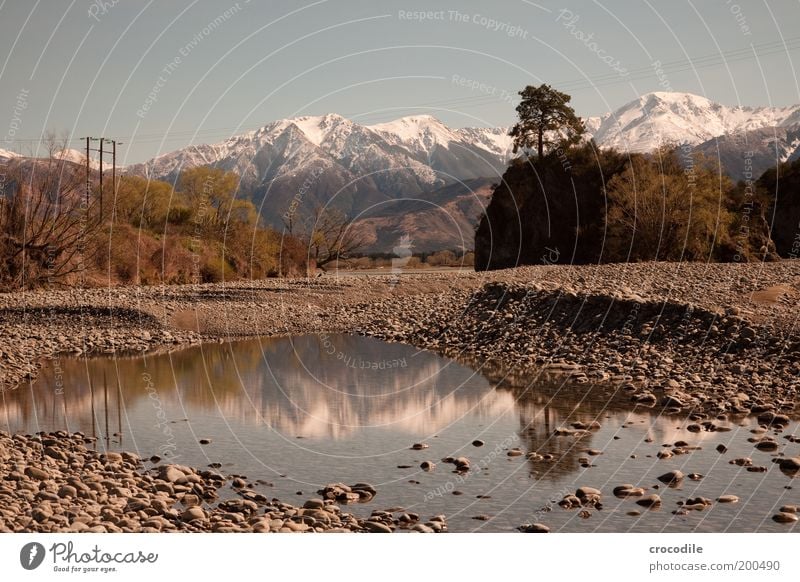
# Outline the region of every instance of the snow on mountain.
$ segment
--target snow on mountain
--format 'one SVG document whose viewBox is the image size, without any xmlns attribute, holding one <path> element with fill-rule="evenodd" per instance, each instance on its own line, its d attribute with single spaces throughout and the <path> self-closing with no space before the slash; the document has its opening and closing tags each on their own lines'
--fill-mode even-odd
<svg viewBox="0 0 800 582">
<path fill-rule="evenodd" d="M 306 116 L 275 121 L 263 127 L 216 144 L 192 146 L 125 168 L 125 172 L 174 182 L 182 169 L 198 166 L 213 166 L 235 172 L 241 176 L 241 191 L 257 201 L 265 200 L 264 210 L 268 221 L 275 223 L 299 191 L 303 192 L 299 203 L 304 211 L 333 200 L 334 205 L 354 214 L 387 200 L 420 196 L 459 181 L 501 176 L 511 156 L 511 141 L 506 128 L 478 128 L 450 129 L 435 117 L 424 115 L 405 117 L 391 122 L 373 125 L 361 125 L 334 113 L 321 116 Z"/>
<path fill-rule="evenodd" d="M 77 164 L 85 165 L 86 161 L 85 153 L 79 150 L 73 149 L 65 149 L 55 154 L 57 158 Z M 19 153 L 0 148 L 0 160 L 4 161 L 8 161 L 12 159 L 35 159 Z M 90 158 L 90 167 L 95 170 L 99 169 L 99 161 L 95 158 Z M 110 171 L 110 160 L 107 160 L 108 164 L 108 168 Z"/>
<path fill-rule="evenodd" d="M 713 138 L 694 147 L 694 151 L 702 153 L 713 160 L 719 160 L 724 171 L 735 180 L 756 180 L 764 171 L 786 161 L 792 161 L 800 157 L 800 125 L 759 128 L 745 132 L 733 133 Z"/>
<path fill-rule="evenodd" d="M 431 115 L 414 115 L 375 125 L 361 124 L 335 114 L 276 120 L 262 127 L 214 144 L 191 146 L 124 168 L 124 172 L 176 182 L 182 169 L 198 166 L 212 166 L 237 173 L 241 178 L 239 195 L 254 199 L 267 222 L 279 226 L 288 208 L 295 208 L 298 215 L 308 215 L 315 206 L 330 204 L 353 216 L 384 216 L 379 213 L 402 207 L 403 200 L 425 200 L 435 206 L 447 203 L 436 199 L 437 192 L 451 192 L 450 187 L 473 180 L 497 180 L 513 156 L 508 128 L 451 128 Z M 644 95 L 605 115 L 583 119 L 589 135 L 601 146 L 636 152 L 650 151 L 662 143 L 687 143 L 722 160 L 730 176 L 740 177 L 742 147 L 757 147 L 753 159 L 753 172 L 780 161 L 800 157 L 800 107 L 738 107 L 722 105 L 701 96 L 685 93 L 653 92 Z M 374 223 L 388 232 L 390 223 L 382 219 Z"/>
<path fill-rule="evenodd" d="M 75 149 L 65 149 L 58 153 L 57 155 L 60 159 L 82 165 L 86 165 L 86 153 Z M 98 159 L 90 157 L 89 164 L 91 168 L 97 170 L 100 166 Z M 107 157 L 104 161 L 104 169 L 111 170 L 110 166 L 111 160 Z"/>
<path fill-rule="evenodd" d="M 598 144 L 604 147 L 613 147 L 624 151 L 639 152 L 650 151 L 663 143 L 685 143 L 697 145 L 715 137 L 776 126 L 786 126 L 800 122 L 800 105 L 780 108 L 774 107 L 761 107 L 725 106 L 701 96 L 685 93 L 654 92 L 646 94 L 599 118 L 588 118 L 587 128 Z"/>
<path fill-rule="evenodd" d="M 7 150 L 0 148 L 0 160 L 7 160 L 5 161 L 18 157 L 21 155 L 9 150 Z"/>
</svg>

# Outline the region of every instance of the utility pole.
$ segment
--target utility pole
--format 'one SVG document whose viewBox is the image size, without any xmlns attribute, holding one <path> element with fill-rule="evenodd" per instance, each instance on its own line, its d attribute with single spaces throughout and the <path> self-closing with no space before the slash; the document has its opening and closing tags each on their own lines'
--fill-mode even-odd
<svg viewBox="0 0 800 582">
<path fill-rule="evenodd" d="M 105 138 L 101 137 L 99 140 L 100 143 L 99 148 L 99 194 L 100 216 L 101 222 L 103 215 L 103 146 Z"/>
<path fill-rule="evenodd" d="M 90 190 L 90 142 L 91 138 L 87 136 L 85 139 L 86 143 L 86 182 L 85 200 L 87 208 L 89 204 Z"/>
<path fill-rule="evenodd" d="M 116 206 L 116 193 L 117 195 L 116 186 L 116 147 L 117 143 L 116 140 L 112 140 L 112 191 L 114 198 L 115 204 Z"/>
<path fill-rule="evenodd" d="M 89 157 L 91 152 L 99 152 L 99 198 L 100 216 L 102 221 L 103 213 L 104 194 L 103 189 L 103 169 L 104 153 L 111 153 L 112 157 L 112 188 L 114 195 L 115 206 L 117 193 L 116 188 L 116 145 L 124 143 L 102 137 L 98 138 L 90 137 L 86 137 L 86 203 L 88 207 L 90 201 L 91 181 L 90 175 L 91 171 L 90 161 Z M 93 141 L 99 141 L 99 148 L 92 150 L 89 143 Z M 104 147 L 105 142 L 111 142 L 112 146 L 111 152 L 106 151 Z"/>
</svg>

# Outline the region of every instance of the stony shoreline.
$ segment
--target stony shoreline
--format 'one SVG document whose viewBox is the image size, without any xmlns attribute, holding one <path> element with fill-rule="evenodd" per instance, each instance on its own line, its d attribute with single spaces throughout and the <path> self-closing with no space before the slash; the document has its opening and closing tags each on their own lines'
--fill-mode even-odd
<svg viewBox="0 0 800 582">
<path fill-rule="evenodd" d="M 573 267 L 543 266 L 488 273 L 365 274 L 345 277 L 330 275 L 311 280 L 276 280 L 215 285 L 51 291 L 0 296 L 0 371 L 4 390 L 35 376 L 42 360 L 60 354 L 133 353 L 249 336 L 334 332 L 357 333 L 428 348 L 524 386 L 546 371 L 571 375 L 574 382 L 611 388 L 634 405 L 689 415 L 702 427 L 727 416 L 754 414 L 763 425 L 778 425 L 797 413 L 800 342 L 795 331 L 800 284 L 800 261 L 738 265 L 653 263 Z M 0 497 L 9 499 L 2 513 L 7 530 L 52 531 L 69 527 L 97 531 L 387 531 L 401 528 L 436 531 L 447 530 L 440 515 L 423 524 L 417 516 L 379 512 L 367 521 L 344 514 L 333 501 L 312 500 L 299 508 L 273 500 L 253 499 L 246 489 L 234 488 L 231 499 L 212 507 L 208 505 L 223 485 L 212 472 L 175 466 L 185 479 L 178 488 L 162 485 L 167 469 L 146 470 L 136 455 L 105 457 L 87 449 L 83 435 L 12 436 L 0 434 L 0 455 L 4 468 Z M 87 464 L 97 484 L 76 507 L 83 512 L 77 520 L 74 492 Z"/>
<path fill-rule="evenodd" d="M 212 469 L 202 470 L 175 464 L 149 465 L 134 453 L 98 452 L 89 448 L 95 440 L 80 433 L 69 434 L 64 432 L 28 436 L 0 433 L 0 502 L 0 532 L 65 532 L 69 533 L 170 532 L 263 533 L 344 532 L 390 533 L 398 529 L 427 533 L 448 531 L 445 516 L 434 516 L 424 523 L 418 514 L 397 508 L 393 511 L 374 511 L 368 519 L 358 518 L 342 510 L 337 501 L 354 497 L 353 501 L 372 499 L 377 492 L 368 484 L 333 484 L 318 492 L 322 497 L 309 499 L 300 508 L 257 493 L 244 475 L 224 475 Z"/>
</svg>

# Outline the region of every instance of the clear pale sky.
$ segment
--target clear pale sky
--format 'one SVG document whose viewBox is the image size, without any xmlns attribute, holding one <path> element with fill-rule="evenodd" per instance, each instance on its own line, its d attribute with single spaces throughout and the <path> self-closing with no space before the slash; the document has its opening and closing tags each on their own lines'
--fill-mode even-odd
<svg viewBox="0 0 800 582">
<path fill-rule="evenodd" d="M 127 142 L 120 150 L 121 163 L 137 162 L 193 143 L 216 142 L 279 118 L 336 112 L 363 123 L 376 123 L 411 114 L 432 114 L 454 127 L 508 125 L 514 121 L 513 95 L 526 84 L 548 83 L 571 94 L 576 111 L 583 116 L 603 114 L 648 91 L 669 89 L 700 94 L 728 105 L 787 105 L 800 102 L 800 89 L 795 68 L 800 66 L 800 3 L 794 1 L 680 1 L 528 2 L 523 0 L 370 2 L 353 0 L 253 1 L 0 0 L 0 148 L 25 151 L 48 129 L 74 137 L 102 135 Z M 667 64 L 659 78 L 652 63 Z M 413 11 L 434 12 L 420 21 Z"/>
</svg>

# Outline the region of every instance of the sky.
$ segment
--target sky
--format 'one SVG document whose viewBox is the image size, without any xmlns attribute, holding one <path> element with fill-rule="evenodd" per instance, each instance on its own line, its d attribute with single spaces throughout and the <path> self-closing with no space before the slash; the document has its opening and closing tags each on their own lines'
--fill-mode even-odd
<svg viewBox="0 0 800 582">
<path fill-rule="evenodd" d="M 381 1 L 331 0 L 268 1 L 144 0 L 0 0 L 0 148 L 30 154 L 47 131 L 66 136 L 77 149 L 84 135 L 120 140 L 119 164 L 135 163 L 192 144 L 217 142 L 282 118 L 335 112 L 367 125 L 408 115 L 431 114 L 453 127 L 511 125 L 515 119 L 516 93 L 525 86 L 547 83 L 571 95 L 575 110 L 582 117 L 607 113 L 647 92 L 667 90 L 695 93 L 728 105 L 788 105 L 800 103 L 800 86 L 795 69 L 800 67 L 800 3 L 795 1 L 590 1 L 534 2 L 526 0 Z"/>
</svg>

